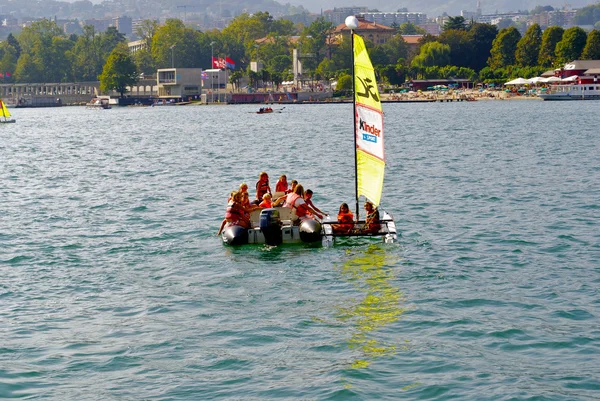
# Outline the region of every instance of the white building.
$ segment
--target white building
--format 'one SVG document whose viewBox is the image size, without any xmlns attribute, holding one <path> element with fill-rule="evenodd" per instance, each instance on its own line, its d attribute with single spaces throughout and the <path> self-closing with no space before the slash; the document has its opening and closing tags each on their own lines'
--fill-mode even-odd
<svg viewBox="0 0 600 401">
<path fill-rule="evenodd" d="M 184 99 L 188 97 L 200 96 L 202 91 L 202 69 L 198 68 L 168 68 L 157 70 L 158 97 L 163 98 Z"/>
</svg>

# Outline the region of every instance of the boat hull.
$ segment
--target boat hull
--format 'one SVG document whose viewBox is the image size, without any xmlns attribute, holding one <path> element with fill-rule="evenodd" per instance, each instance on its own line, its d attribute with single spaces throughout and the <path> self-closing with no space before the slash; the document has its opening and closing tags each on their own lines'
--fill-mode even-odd
<svg viewBox="0 0 600 401">
<path fill-rule="evenodd" d="M 310 223 L 307 221 L 300 224 L 300 226 L 290 225 L 284 225 L 280 227 L 281 239 L 281 244 L 303 244 L 301 243 L 312 244 L 322 242 L 325 234 L 319 222 L 312 219 Z M 250 244 L 268 244 L 264 231 L 257 227 L 247 229 L 237 225 L 229 225 L 223 230 L 222 237 L 224 244 L 232 246 Z"/>
<path fill-rule="evenodd" d="M 380 219 L 381 229 L 377 232 L 363 232 L 364 221 L 356 222 L 353 231 L 343 234 L 335 233 L 332 226 L 338 223 L 336 219 L 328 216 L 321 222 L 310 219 L 304 221 L 299 225 L 294 225 L 287 218 L 287 214 L 292 209 L 284 208 L 278 208 L 286 218 L 279 227 L 281 236 L 279 241 L 275 244 L 270 241 L 271 232 L 265 237 L 264 232 L 253 219 L 253 227 L 248 229 L 237 225 L 227 225 L 222 232 L 222 239 L 224 244 L 233 246 L 249 244 L 268 244 L 269 242 L 273 245 L 284 244 L 320 244 L 326 247 L 333 246 L 337 238 L 344 237 L 380 237 L 384 243 L 397 243 L 397 237 L 396 227 L 393 216 L 382 210 Z"/>
</svg>

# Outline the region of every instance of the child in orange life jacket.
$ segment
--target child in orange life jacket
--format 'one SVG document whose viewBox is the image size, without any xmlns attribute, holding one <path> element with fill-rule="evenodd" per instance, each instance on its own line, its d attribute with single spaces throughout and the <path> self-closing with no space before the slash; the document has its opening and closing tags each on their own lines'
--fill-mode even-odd
<svg viewBox="0 0 600 401">
<path fill-rule="evenodd" d="M 269 183 L 269 178 L 267 173 L 263 171 L 259 175 L 259 180 L 256 184 L 256 198 L 254 202 L 257 206 L 263 200 L 263 196 L 267 193 L 271 194 L 271 189 Z"/>
<path fill-rule="evenodd" d="M 264 208 L 272 208 L 272 197 L 270 193 L 266 193 L 263 197 L 263 199 L 261 203 L 260 202 L 259 207 Z"/>
<path fill-rule="evenodd" d="M 346 203 L 342 203 L 339 209 L 339 213 L 338 214 L 337 219 L 340 224 L 333 224 L 332 226 L 334 233 L 346 234 L 351 232 L 354 226 L 354 221 L 352 211 L 351 213 L 348 206 Z"/>
<path fill-rule="evenodd" d="M 235 192 L 232 197 L 228 204 L 226 212 L 225 217 L 217 234 L 220 235 L 225 225 L 228 223 L 239 225 L 245 228 L 248 228 L 250 224 L 249 218 L 247 214 L 248 210 L 242 204 L 244 196 L 242 192 Z"/>
<path fill-rule="evenodd" d="M 286 193 L 288 190 L 288 184 L 286 175 L 281 175 L 279 179 L 276 184 L 275 191 L 276 192 L 281 192 Z"/>
</svg>

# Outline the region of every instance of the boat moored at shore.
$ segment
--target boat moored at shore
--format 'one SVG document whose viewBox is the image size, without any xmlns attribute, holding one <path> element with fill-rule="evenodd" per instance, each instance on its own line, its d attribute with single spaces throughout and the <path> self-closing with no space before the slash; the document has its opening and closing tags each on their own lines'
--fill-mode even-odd
<svg viewBox="0 0 600 401">
<path fill-rule="evenodd" d="M 557 101 L 580 100 L 600 100 L 600 84 L 596 83 L 590 84 L 572 84 L 552 85 L 546 93 L 542 93 L 538 95 L 541 99 L 548 101 Z"/>
</svg>

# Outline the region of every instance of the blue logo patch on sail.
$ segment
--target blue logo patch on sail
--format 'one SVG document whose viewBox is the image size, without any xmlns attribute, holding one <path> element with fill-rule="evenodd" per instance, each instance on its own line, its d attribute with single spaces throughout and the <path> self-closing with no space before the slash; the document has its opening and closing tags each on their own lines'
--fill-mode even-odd
<svg viewBox="0 0 600 401">
<path fill-rule="evenodd" d="M 365 133 L 363 133 L 363 140 L 366 141 L 374 143 L 377 143 L 377 136 Z"/>
</svg>

